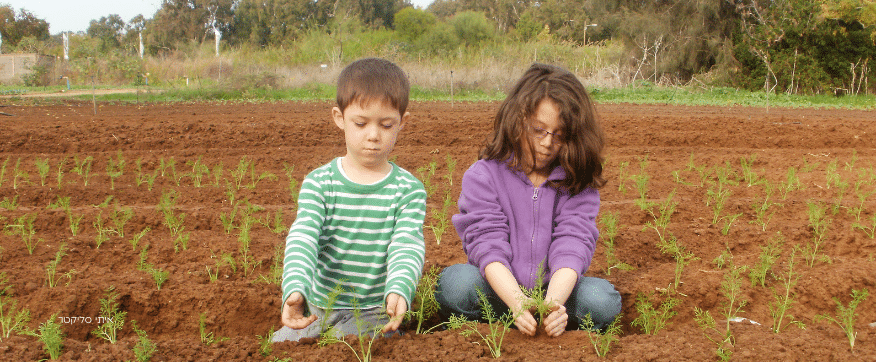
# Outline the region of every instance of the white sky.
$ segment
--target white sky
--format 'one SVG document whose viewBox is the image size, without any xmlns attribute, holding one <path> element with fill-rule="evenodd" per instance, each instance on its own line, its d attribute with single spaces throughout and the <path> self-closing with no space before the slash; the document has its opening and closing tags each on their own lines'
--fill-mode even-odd
<svg viewBox="0 0 876 362">
<path fill-rule="evenodd" d="M 0 5 L 11 5 L 17 13 L 23 8 L 32 13 L 36 17 L 49 22 L 49 33 L 54 35 L 64 31 L 85 32 L 91 20 L 96 20 L 111 14 L 118 14 L 126 23 L 139 14 L 150 20 L 161 5 L 162 0 L 28 0 L 0 0 Z M 411 0 L 414 6 L 425 9 L 433 0 Z"/>
</svg>

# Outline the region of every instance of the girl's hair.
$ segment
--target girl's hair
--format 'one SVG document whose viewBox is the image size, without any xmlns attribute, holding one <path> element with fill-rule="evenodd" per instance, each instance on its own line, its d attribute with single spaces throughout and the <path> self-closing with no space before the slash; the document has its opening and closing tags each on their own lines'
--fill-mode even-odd
<svg viewBox="0 0 876 362">
<path fill-rule="evenodd" d="M 524 153 L 521 147 L 530 147 L 529 154 L 534 157 L 535 153 L 526 130 L 541 100 L 550 99 L 555 103 L 560 112 L 560 130 L 564 138 L 557 156 L 549 168 L 552 169 L 558 165 L 562 166 L 566 174 L 566 178 L 549 184 L 574 195 L 588 188 L 600 188 L 607 182 L 602 177 L 602 170 L 604 137 L 594 108 L 587 92 L 576 76 L 562 68 L 550 65 L 534 63 L 515 84 L 501 105 L 495 118 L 493 132 L 479 156 L 480 158 L 501 161 L 508 161 L 511 167 L 523 171 L 526 166 L 536 164 L 534 159 L 524 162 L 520 158 Z"/>
</svg>

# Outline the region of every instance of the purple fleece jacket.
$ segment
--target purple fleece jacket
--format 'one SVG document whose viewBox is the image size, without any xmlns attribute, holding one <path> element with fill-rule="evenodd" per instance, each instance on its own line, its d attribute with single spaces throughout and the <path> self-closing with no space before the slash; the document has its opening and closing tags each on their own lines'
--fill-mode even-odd
<svg viewBox="0 0 876 362">
<path fill-rule="evenodd" d="M 452 221 L 460 237 L 470 264 L 478 267 L 483 275 L 485 267 L 492 262 L 500 262 L 511 270 L 518 283 L 527 288 L 533 288 L 537 278 L 539 265 L 544 261 L 545 274 L 543 282 L 547 284 L 555 271 L 562 268 L 572 268 L 580 276 L 589 268 L 598 238 L 598 231 L 595 220 L 601 200 L 597 190 L 589 188 L 573 196 L 549 186 L 535 187 L 522 172 L 510 169 L 505 162 L 490 160 L 478 160 L 463 175 L 461 195 L 458 202 L 460 213 L 453 216 Z M 562 167 L 556 167 L 550 175 L 548 180 L 561 180 L 566 176 Z"/>
</svg>

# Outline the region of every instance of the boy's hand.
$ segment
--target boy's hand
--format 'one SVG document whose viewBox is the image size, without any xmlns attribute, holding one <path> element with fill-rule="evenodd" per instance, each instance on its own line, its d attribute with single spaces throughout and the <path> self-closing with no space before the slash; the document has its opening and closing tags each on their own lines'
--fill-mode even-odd
<svg viewBox="0 0 876 362">
<path fill-rule="evenodd" d="M 386 299 L 386 311 L 391 320 L 382 328 L 382 333 L 387 333 L 397 331 L 404 317 L 407 310 L 407 305 L 405 299 L 397 294 L 391 292 Z"/>
<path fill-rule="evenodd" d="M 545 327 L 545 332 L 552 337 L 556 337 L 564 332 L 568 322 L 568 317 L 565 306 L 554 304 L 550 312 L 543 322 Z"/>
<path fill-rule="evenodd" d="M 311 315 L 305 318 L 303 314 L 304 308 L 304 299 L 300 292 L 293 292 L 287 299 L 283 305 L 281 322 L 283 325 L 293 329 L 302 329 L 308 326 L 318 318 L 314 315 Z"/>
</svg>

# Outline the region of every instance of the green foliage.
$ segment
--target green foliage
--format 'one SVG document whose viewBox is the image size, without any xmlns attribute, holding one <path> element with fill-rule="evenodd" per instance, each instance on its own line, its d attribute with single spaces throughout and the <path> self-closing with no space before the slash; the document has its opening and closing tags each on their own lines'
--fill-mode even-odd
<svg viewBox="0 0 876 362">
<path fill-rule="evenodd" d="M 406 319 L 417 320 L 416 334 L 427 333 L 423 328 L 423 322 L 427 320 L 436 314 L 440 307 L 435 297 L 435 291 L 438 281 L 440 269 L 434 265 L 428 272 L 423 274 L 416 289 L 416 294 L 412 305 L 412 309 L 406 313 Z"/>
<path fill-rule="evenodd" d="M 362 319 L 361 315 L 362 313 L 361 309 L 358 305 L 358 301 L 354 299 L 353 304 L 353 312 L 357 330 L 356 338 L 358 343 L 358 350 L 343 338 L 339 331 L 333 326 L 329 328 L 320 334 L 319 345 L 323 346 L 336 343 L 342 343 L 349 348 L 360 362 L 368 362 L 372 360 L 372 350 L 373 344 L 377 337 L 380 336 L 383 326 L 378 324 L 374 325 L 366 325 L 367 321 Z"/>
<path fill-rule="evenodd" d="M 639 159 L 640 167 L 640 173 L 630 177 L 633 181 L 639 194 L 639 198 L 634 202 L 638 205 L 642 211 L 650 209 L 650 203 L 647 198 L 649 176 L 646 171 L 648 160 L 647 155 Z"/>
<path fill-rule="evenodd" d="M 469 11 L 464 11 L 457 14 L 448 22 L 453 28 L 457 37 L 467 46 L 477 47 L 486 42 L 493 39 L 495 26 L 491 24 L 485 15 L 481 12 Z"/>
<path fill-rule="evenodd" d="M 181 246 L 183 250 L 187 250 L 188 233 L 183 233 L 185 226 L 183 225 L 186 214 L 182 213 L 176 214 L 175 212 L 177 193 L 174 189 L 163 193 L 159 202 L 156 208 L 164 217 L 164 223 L 170 231 L 171 235 L 175 237 L 174 242 L 174 248 L 175 252 L 178 252 Z"/>
<path fill-rule="evenodd" d="M 851 294 L 852 298 L 848 305 L 843 305 L 839 299 L 833 298 L 834 301 L 837 305 L 837 315 L 834 317 L 826 315 L 820 315 L 816 316 L 816 319 L 823 319 L 831 321 L 840 326 L 848 338 L 850 344 L 850 348 L 853 350 L 857 334 L 854 330 L 854 326 L 857 321 L 857 314 L 856 310 L 859 304 L 867 298 L 868 294 L 868 289 L 860 290 L 852 290 Z"/>
<path fill-rule="evenodd" d="M 394 24 L 396 32 L 403 40 L 410 42 L 414 42 L 432 27 L 436 24 L 437 20 L 434 14 L 412 7 L 407 7 L 394 14 Z"/>
<path fill-rule="evenodd" d="M 82 177 L 84 186 L 88 186 L 88 181 L 91 176 L 90 174 L 92 166 L 93 160 L 92 156 L 88 156 L 83 159 L 79 160 L 79 155 L 74 155 L 74 165 L 71 171 Z"/>
<path fill-rule="evenodd" d="M 764 245 L 761 245 L 761 251 L 758 263 L 749 268 L 749 278 L 753 286 L 761 285 L 760 286 L 765 288 L 767 275 L 771 273 L 772 268 L 779 258 L 781 254 L 784 239 L 780 232 L 778 233 Z"/>
<path fill-rule="evenodd" d="M 110 179 L 111 186 L 111 190 L 114 190 L 114 183 L 115 179 L 123 175 L 124 171 L 125 161 L 121 151 L 118 152 L 115 160 L 110 156 L 108 159 L 106 172 Z"/>
<path fill-rule="evenodd" d="M 826 213 L 828 207 L 818 202 L 808 201 L 807 204 L 809 227 L 812 232 L 811 242 L 803 247 L 803 252 L 809 266 L 812 267 L 817 260 L 827 262 L 831 262 L 830 257 L 822 253 L 822 248 L 827 236 L 827 230 L 832 221 Z"/>
<path fill-rule="evenodd" d="M 515 319 L 513 315 L 509 313 L 497 318 L 494 311 L 485 294 L 479 290 L 477 290 L 481 306 L 482 313 L 484 318 L 487 322 L 489 332 L 485 335 L 479 331 L 477 322 L 466 320 L 462 315 L 452 315 L 448 322 L 449 329 L 461 329 L 460 334 L 466 337 L 477 334 L 488 347 L 493 358 L 499 358 L 501 355 L 501 348 L 505 334 L 513 323 Z"/>
<path fill-rule="evenodd" d="M 72 279 L 72 275 L 76 273 L 75 270 L 70 270 L 65 273 L 58 275 L 58 267 L 62 259 L 66 254 L 67 247 L 65 243 L 61 243 L 56 253 L 55 258 L 46 265 L 46 279 L 47 283 L 50 288 L 56 287 L 61 277 L 67 277 L 69 283 Z"/>
<path fill-rule="evenodd" d="M 272 325 L 267 331 L 265 335 L 258 335 L 257 337 L 259 340 L 259 353 L 264 357 L 268 356 L 272 353 L 273 347 L 272 349 L 273 344 L 272 339 L 273 333 L 276 327 Z"/>
<path fill-rule="evenodd" d="M 671 217 L 678 203 L 673 201 L 676 190 L 672 190 L 667 196 L 666 199 L 661 202 L 649 202 L 649 205 L 646 211 L 652 216 L 653 221 L 647 221 L 642 230 L 653 229 L 657 232 L 659 239 L 658 246 L 662 250 L 666 248 L 665 246 L 667 237 L 671 237 L 666 230 L 670 222 Z M 660 208 L 655 211 L 655 207 Z"/>
<path fill-rule="evenodd" d="M 749 222 L 749 223 L 761 225 L 762 231 L 766 231 L 767 224 L 768 224 L 775 212 L 775 210 L 769 211 L 775 206 L 783 207 L 783 205 L 770 200 L 773 194 L 774 188 L 773 184 L 765 179 L 763 179 L 758 182 L 763 185 L 764 194 L 763 199 L 753 201 L 752 208 L 756 219 Z"/>
<path fill-rule="evenodd" d="M 41 180 L 41 186 L 45 186 L 49 170 L 49 162 L 47 158 L 36 158 L 34 162 Z"/>
<path fill-rule="evenodd" d="M 37 233 L 33 224 L 37 216 L 34 212 L 33 214 L 24 214 L 15 219 L 12 223 L 7 224 L 4 228 L 9 235 L 19 235 L 26 247 L 30 255 L 32 255 L 38 243 L 42 242 L 42 239 L 34 240 L 34 235 Z"/>
<path fill-rule="evenodd" d="M 206 312 L 200 314 L 199 319 L 199 327 L 200 339 L 202 343 L 208 346 L 230 339 L 227 337 L 216 336 L 213 332 L 208 332 L 206 328 Z"/>
<path fill-rule="evenodd" d="M 802 329 L 806 328 L 802 322 L 795 320 L 793 315 L 787 313 L 793 306 L 797 294 L 792 291 L 800 277 L 798 272 L 794 271 L 795 260 L 797 248 L 794 248 L 788 262 L 787 271 L 783 276 L 779 277 L 782 282 L 782 289 L 773 288 L 774 301 L 768 305 L 773 321 L 772 331 L 776 333 L 780 333 L 782 329 L 791 324 L 795 324 Z M 786 317 L 790 321 L 786 323 L 784 321 Z"/>
<path fill-rule="evenodd" d="M 124 325 L 127 312 L 118 310 L 119 304 L 117 301 L 118 295 L 113 285 L 105 290 L 105 298 L 100 299 L 100 320 L 104 321 L 96 329 L 92 331 L 93 335 L 106 340 L 113 344 L 117 341 L 117 333 L 121 330 Z"/>
<path fill-rule="evenodd" d="M 148 362 L 157 350 L 157 347 L 155 343 L 149 339 L 145 331 L 138 328 L 136 322 L 132 320 L 132 328 L 138 337 L 138 341 L 133 348 L 133 352 L 137 361 L 140 362 Z"/>
<path fill-rule="evenodd" d="M 8 284 L 9 282 L 6 272 L 0 273 L 0 341 L 4 338 L 8 338 L 14 333 L 23 334 L 28 331 L 27 326 L 30 321 L 30 311 L 25 308 L 18 309 L 18 301 L 13 298 L 11 290 L 12 286 Z"/>
<path fill-rule="evenodd" d="M 51 315 L 48 320 L 40 325 L 37 333 L 31 331 L 27 333 L 37 338 L 44 344 L 44 350 L 48 353 L 51 360 L 55 360 L 59 358 L 63 347 L 65 334 L 63 332 L 59 323 L 54 321 L 58 318 L 56 313 Z"/>
<path fill-rule="evenodd" d="M 630 265 L 619 260 L 615 254 L 615 237 L 617 236 L 619 227 L 619 217 L 618 212 L 603 212 L 599 220 L 602 241 L 605 247 L 605 251 L 607 266 L 605 271 L 607 275 L 611 275 L 611 270 L 615 268 L 622 270 L 630 270 L 635 269 Z"/>
<path fill-rule="evenodd" d="M 666 296 L 660 305 L 659 309 L 654 309 L 653 303 L 656 303 L 656 298 L 653 294 L 649 297 L 641 293 L 637 296 L 636 309 L 640 315 L 632 321 L 631 325 L 640 327 L 645 334 L 656 335 L 659 331 L 667 326 L 670 319 L 678 313 L 672 309 L 681 304 L 681 300 L 670 296 Z"/>
<path fill-rule="evenodd" d="M 588 337 L 596 352 L 597 356 L 601 357 L 605 357 L 610 350 L 612 344 L 619 341 L 619 335 L 622 334 L 620 321 L 622 317 L 622 314 L 618 314 L 613 321 L 602 333 L 597 329 L 594 326 L 591 315 L 589 313 L 582 318 L 581 328 L 589 332 Z"/>
</svg>

